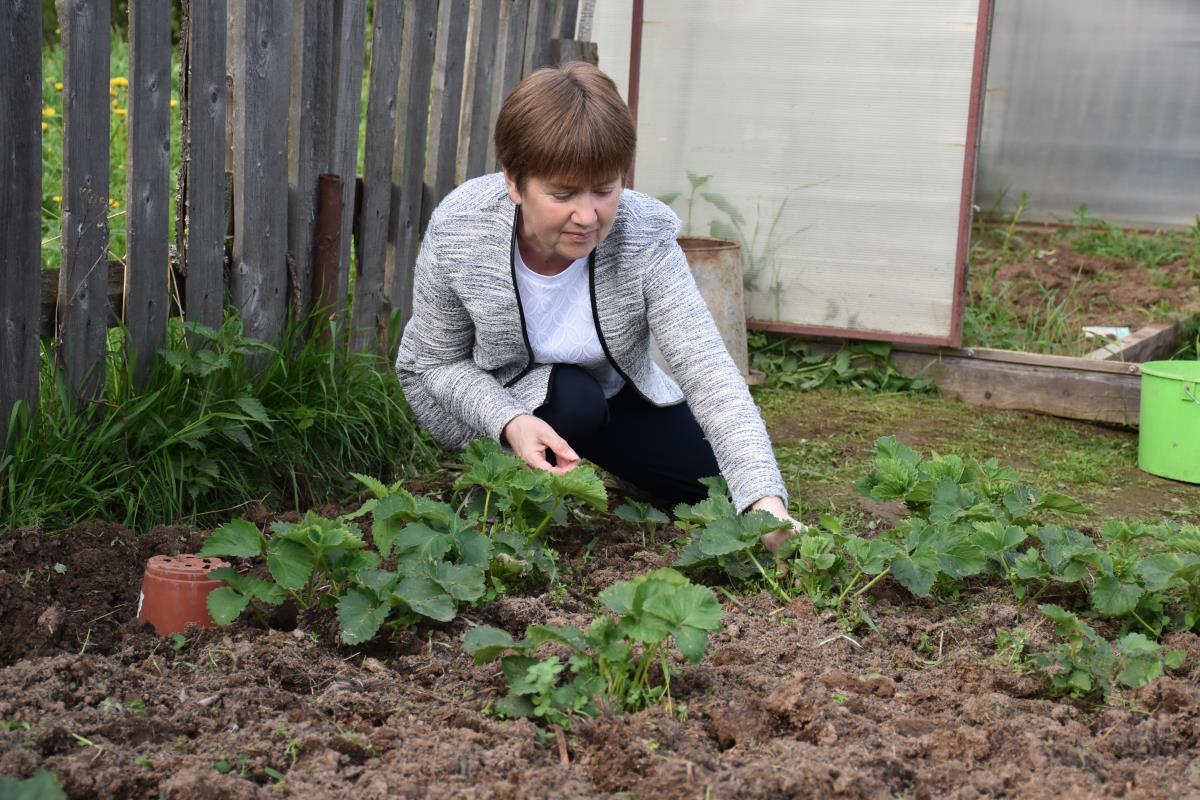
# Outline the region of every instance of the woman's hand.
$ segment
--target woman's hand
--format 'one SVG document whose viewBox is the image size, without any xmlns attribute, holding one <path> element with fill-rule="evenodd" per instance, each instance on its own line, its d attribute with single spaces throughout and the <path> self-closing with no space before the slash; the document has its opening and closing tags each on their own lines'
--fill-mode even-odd
<svg viewBox="0 0 1200 800">
<path fill-rule="evenodd" d="M 577 466 L 580 460 L 578 455 L 563 438 L 559 436 L 549 424 L 534 415 L 522 414 L 509 421 L 503 430 L 502 436 L 516 455 L 532 467 L 549 471 L 559 474 L 564 474 Z M 544 455 L 547 449 L 554 453 L 556 464 L 551 464 Z"/>
<path fill-rule="evenodd" d="M 751 505 L 751 510 L 765 511 L 780 520 L 785 522 L 789 526 L 770 532 L 762 537 L 763 546 L 772 554 L 776 553 L 783 543 L 805 529 L 804 525 L 790 516 L 781 498 L 776 496 L 762 498 Z"/>
</svg>

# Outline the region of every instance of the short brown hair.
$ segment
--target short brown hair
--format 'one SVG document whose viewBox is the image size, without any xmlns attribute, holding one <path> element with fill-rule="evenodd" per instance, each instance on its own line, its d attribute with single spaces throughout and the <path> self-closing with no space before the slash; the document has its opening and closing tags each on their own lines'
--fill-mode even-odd
<svg viewBox="0 0 1200 800">
<path fill-rule="evenodd" d="M 497 160 L 520 187 L 528 177 L 548 178 L 579 185 L 590 184 L 627 174 L 632 164 L 636 146 L 636 130 L 628 107 L 621 98 L 613 81 L 596 67 L 586 62 L 571 62 L 558 67 L 542 68 L 530 74 L 513 89 L 504 102 L 498 116 L 494 138 Z"/>
</svg>

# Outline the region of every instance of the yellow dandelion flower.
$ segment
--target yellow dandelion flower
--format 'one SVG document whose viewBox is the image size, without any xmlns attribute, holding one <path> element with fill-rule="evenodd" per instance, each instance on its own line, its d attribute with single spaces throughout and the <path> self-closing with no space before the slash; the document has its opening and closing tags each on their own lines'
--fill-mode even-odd
<svg viewBox="0 0 1200 800">
<path fill-rule="evenodd" d="M 52 198 L 53 202 L 57 203 L 61 203 L 61 196 L 57 195 L 53 195 Z"/>
<path fill-rule="evenodd" d="M 49 124 L 45 122 L 42 122 L 42 131 L 46 133 L 49 129 Z"/>
<path fill-rule="evenodd" d="M 112 97 L 116 97 L 118 96 L 118 92 L 114 89 L 110 88 L 110 96 Z"/>
<path fill-rule="evenodd" d="M 42 115 L 46 117 L 52 117 L 56 116 L 56 110 L 52 107 L 45 107 L 42 111 Z"/>
<path fill-rule="evenodd" d="M 62 91 L 65 85 L 61 82 L 55 82 L 54 85 L 54 89 L 57 91 Z"/>
<path fill-rule="evenodd" d="M 172 98 L 170 101 L 170 108 L 174 109 L 178 107 L 179 104 L 177 99 Z"/>
<path fill-rule="evenodd" d="M 119 108 L 115 108 L 114 113 L 118 116 L 124 117 L 127 113 L 127 109 L 117 107 Z"/>
<path fill-rule="evenodd" d="M 110 84 L 117 87 L 126 87 L 130 84 L 127 78 L 122 76 L 118 76 L 111 79 Z"/>
<path fill-rule="evenodd" d="M 110 207 L 115 208 L 119 207 L 119 202 L 115 199 L 110 199 Z"/>
</svg>

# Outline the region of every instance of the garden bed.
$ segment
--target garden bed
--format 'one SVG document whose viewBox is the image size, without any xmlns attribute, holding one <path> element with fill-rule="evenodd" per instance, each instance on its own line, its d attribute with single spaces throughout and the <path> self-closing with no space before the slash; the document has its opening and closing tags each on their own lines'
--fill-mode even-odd
<svg viewBox="0 0 1200 800">
<path fill-rule="evenodd" d="M 1170 797 L 1200 793 L 1199 637 L 1172 632 L 1163 645 L 1187 652 L 1185 667 L 1142 688 L 1082 701 L 1055 697 L 1003 638 L 1016 628 L 1028 630 L 1030 652 L 1051 637 L 1035 606 L 986 581 L 968 582 L 958 598 L 917 599 L 892 579 L 879 582 L 870 609 L 875 625 L 847 632 L 838 616 L 801 598 L 784 606 L 766 592 L 719 594 L 725 616 L 702 662 L 673 661 L 673 706 L 576 720 L 561 741 L 526 720 L 502 720 L 492 712 L 507 689 L 496 664 L 476 665 L 462 647 L 469 631 L 490 624 L 518 635 L 529 624 L 586 625 L 597 611 L 596 596 L 609 586 L 671 564 L 679 542 L 664 534 L 659 547 L 644 547 L 639 532 L 612 516 L 593 517 L 556 529 L 562 580 L 544 593 L 508 596 L 463 611 L 451 624 L 426 624 L 354 647 L 340 645 L 332 611 L 276 616 L 270 628 L 244 619 L 230 627 L 161 638 L 134 618 L 143 562 L 151 554 L 196 551 L 204 534 L 182 527 L 158 528 L 143 535 L 97 522 L 49 539 L 28 529 L 0 537 L 0 775 L 24 777 L 48 768 L 72 797 L 547 797 L 661 796 L 666 797 Z M 917 447 L 982 449 L 985 432 L 1005 444 L 994 450 L 1039 485 L 1056 475 L 1087 502 L 1113 500 L 1105 486 L 1127 483 L 1128 435 L 1000 411 L 981 415 L 932 398 L 879 400 L 865 394 L 834 392 L 762 394 L 789 483 L 813 514 L 836 504 L 853 528 L 868 537 L 896 522 L 897 508 L 830 490 L 862 475 L 871 437 L 886 425 Z M 1129 518 L 1158 518 L 1171 503 L 1187 502 L 1178 519 L 1200 518 L 1200 491 L 1141 489 L 1104 513 Z M 1082 461 L 1090 438 L 1113 442 L 1091 446 L 1103 475 L 1043 462 L 1038 446 Z"/>
</svg>

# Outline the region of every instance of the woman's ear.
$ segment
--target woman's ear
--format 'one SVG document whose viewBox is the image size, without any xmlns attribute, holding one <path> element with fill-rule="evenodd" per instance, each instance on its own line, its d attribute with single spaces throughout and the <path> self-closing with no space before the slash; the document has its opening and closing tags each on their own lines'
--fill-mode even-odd
<svg viewBox="0 0 1200 800">
<path fill-rule="evenodd" d="M 503 169 L 503 174 L 508 195 L 515 205 L 521 205 L 522 201 L 520 189 L 517 182 L 507 169 Z"/>
</svg>

